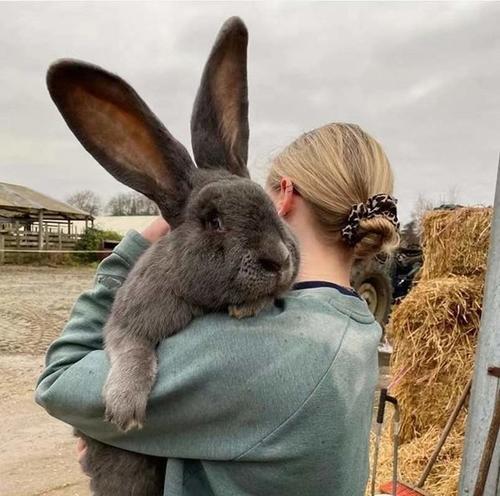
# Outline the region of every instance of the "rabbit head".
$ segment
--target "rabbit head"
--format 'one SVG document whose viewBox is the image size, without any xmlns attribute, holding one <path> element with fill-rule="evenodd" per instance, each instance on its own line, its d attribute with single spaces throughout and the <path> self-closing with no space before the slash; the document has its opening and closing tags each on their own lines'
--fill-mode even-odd
<svg viewBox="0 0 500 496">
<path fill-rule="evenodd" d="M 47 75 L 47 84 L 51 96 L 69 127 L 87 150 L 109 172 L 121 182 L 153 200 L 173 229 L 180 271 L 184 267 L 183 284 L 199 304 L 212 307 L 224 303 L 238 304 L 242 300 L 276 294 L 289 287 L 296 275 L 298 264 L 297 244 L 289 230 L 280 220 L 270 199 L 262 188 L 250 180 L 247 165 L 249 130 L 248 122 L 247 57 L 248 32 L 240 18 L 229 18 L 221 29 L 206 64 L 194 105 L 191 121 L 191 135 L 195 164 L 184 146 L 175 139 L 129 84 L 117 76 L 91 64 L 74 60 L 61 60 L 51 66 Z"/>
</svg>

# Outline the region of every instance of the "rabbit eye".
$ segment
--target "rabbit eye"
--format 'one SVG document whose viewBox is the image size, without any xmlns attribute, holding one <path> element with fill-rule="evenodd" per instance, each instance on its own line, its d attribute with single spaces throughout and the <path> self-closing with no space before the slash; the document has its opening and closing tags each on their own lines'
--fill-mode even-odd
<svg viewBox="0 0 500 496">
<path fill-rule="evenodd" d="M 219 216 L 212 216 L 214 217 L 210 217 L 207 221 L 207 225 L 209 229 L 216 231 L 222 231 L 223 229 L 223 225 L 221 220 Z"/>
</svg>

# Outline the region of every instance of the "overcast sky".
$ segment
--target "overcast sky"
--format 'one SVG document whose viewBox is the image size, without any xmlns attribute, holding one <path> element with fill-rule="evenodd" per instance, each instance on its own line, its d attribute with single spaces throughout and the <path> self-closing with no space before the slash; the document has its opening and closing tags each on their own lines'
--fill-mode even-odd
<svg viewBox="0 0 500 496">
<path fill-rule="evenodd" d="M 396 173 L 396 191 L 403 219 L 407 220 L 419 195 L 437 202 L 451 197 L 465 204 L 492 204 L 500 146 L 500 3 L 144 3 L 71 3 L 0 3 L 0 181 L 22 184 L 61 199 L 77 189 L 93 189 L 105 198 L 126 188 L 111 177 L 91 158 L 67 128 L 50 99 L 45 86 L 45 71 L 52 61 L 65 56 L 93 62 L 121 75 L 136 89 L 175 136 L 190 148 L 189 123 L 190 111 L 203 66 L 218 29 L 228 16 L 240 15 L 249 28 L 250 170 L 254 178 L 262 183 L 270 156 L 303 132 L 331 121 L 356 122 L 383 144 Z"/>
</svg>

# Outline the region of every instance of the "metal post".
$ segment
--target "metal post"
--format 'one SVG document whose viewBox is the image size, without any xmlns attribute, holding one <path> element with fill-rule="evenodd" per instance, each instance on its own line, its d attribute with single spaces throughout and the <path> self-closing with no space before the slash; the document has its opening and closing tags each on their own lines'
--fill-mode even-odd
<svg viewBox="0 0 500 496">
<path fill-rule="evenodd" d="M 478 478 L 479 466 L 485 446 L 495 404 L 495 400 L 499 386 L 499 379 L 488 374 L 488 367 L 500 367 L 500 333 L 498 321 L 500 313 L 500 165 L 499 166 L 496 189 L 494 210 L 487 269 L 485 291 L 483 302 L 483 310 L 477 347 L 471 395 L 469 405 L 469 414 L 465 436 L 463 457 L 461 469 L 459 496 L 472 496 Z M 483 494 L 487 496 L 500 495 L 500 442 L 497 440 Z"/>
</svg>

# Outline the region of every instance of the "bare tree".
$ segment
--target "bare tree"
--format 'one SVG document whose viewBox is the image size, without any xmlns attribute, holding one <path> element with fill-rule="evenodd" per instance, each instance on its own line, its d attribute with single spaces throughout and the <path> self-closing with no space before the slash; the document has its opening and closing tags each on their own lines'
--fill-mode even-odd
<svg viewBox="0 0 500 496">
<path fill-rule="evenodd" d="M 457 185 L 454 185 L 449 188 L 447 195 L 442 195 L 440 199 L 440 205 L 454 206 L 458 206 L 460 202 L 460 199 L 461 195 L 460 190 Z"/>
<path fill-rule="evenodd" d="M 94 216 L 99 215 L 102 206 L 101 200 L 97 194 L 90 190 L 82 190 L 74 193 L 70 195 L 66 198 L 66 202 L 71 205 L 79 209 L 89 213 Z"/>
<path fill-rule="evenodd" d="M 121 193 L 113 196 L 108 202 L 106 206 L 106 211 L 109 215 L 116 216 L 127 215 L 126 212 L 128 208 L 128 201 L 127 196 L 129 195 L 125 193 Z"/>
<path fill-rule="evenodd" d="M 107 204 L 106 209 L 109 214 L 113 216 L 153 215 L 158 215 L 158 209 L 156 204 L 140 193 L 134 192 L 128 193 L 120 193 L 113 196 Z"/>
<path fill-rule="evenodd" d="M 454 186 L 449 189 L 447 193 L 442 195 L 437 199 L 431 200 L 420 193 L 414 205 L 411 215 L 411 220 L 419 224 L 424 213 L 437 208 L 452 208 L 460 205 L 459 204 L 460 193 L 458 187 Z"/>
<path fill-rule="evenodd" d="M 436 206 L 434 202 L 428 198 L 425 197 L 421 194 L 419 194 L 412 211 L 411 216 L 412 221 L 416 221 L 416 224 L 420 224 L 421 218 L 425 212 L 431 210 Z"/>
<path fill-rule="evenodd" d="M 135 209 L 137 213 L 131 215 L 159 215 L 159 210 L 155 203 L 148 198 L 143 195 L 139 193 L 133 193 L 134 197 L 134 201 L 133 204 Z"/>
</svg>

